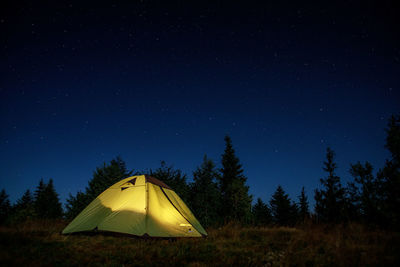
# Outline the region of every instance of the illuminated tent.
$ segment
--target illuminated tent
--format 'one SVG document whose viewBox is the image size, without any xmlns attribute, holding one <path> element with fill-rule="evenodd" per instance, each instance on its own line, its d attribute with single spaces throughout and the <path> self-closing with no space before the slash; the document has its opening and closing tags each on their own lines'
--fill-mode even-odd
<svg viewBox="0 0 400 267">
<path fill-rule="evenodd" d="M 98 231 L 116 232 L 130 234 L 139 236 L 166 237 L 197 237 L 206 236 L 207 233 L 186 205 L 176 193 L 168 186 L 156 178 L 146 175 L 128 177 L 120 181 L 110 187 L 102 193 L 94 200 L 61 232 L 67 234 L 79 232 Z"/>
</svg>

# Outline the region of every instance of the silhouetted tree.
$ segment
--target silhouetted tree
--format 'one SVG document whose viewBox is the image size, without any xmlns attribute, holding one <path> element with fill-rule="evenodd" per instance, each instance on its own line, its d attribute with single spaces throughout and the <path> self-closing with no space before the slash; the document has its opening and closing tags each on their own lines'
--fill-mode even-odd
<svg viewBox="0 0 400 267">
<path fill-rule="evenodd" d="M 390 118 L 386 132 L 387 134 L 385 147 L 391 152 L 391 160 L 386 160 L 385 165 L 378 173 L 378 180 L 381 186 L 380 191 L 381 207 L 384 214 L 385 220 L 391 227 L 399 228 L 400 222 L 400 214 L 399 210 L 400 202 L 400 115 L 394 116 L 394 115 Z"/>
<path fill-rule="evenodd" d="M 228 221 L 249 222 L 251 217 L 251 208 L 252 196 L 248 194 L 249 188 L 246 184 L 247 179 L 243 174 L 243 170 L 238 158 L 236 156 L 232 144 L 231 138 L 227 135 L 225 138 L 225 150 L 222 156 L 222 165 L 221 174 L 219 177 L 219 187 L 221 191 L 222 202 L 221 209 L 221 213 L 227 222 Z"/>
<path fill-rule="evenodd" d="M 362 220 L 361 215 L 360 194 L 360 189 L 358 184 L 353 181 L 352 182 L 348 182 L 347 187 L 346 189 L 345 187 L 345 213 L 347 216 L 349 220 L 356 221 L 360 221 Z"/>
<path fill-rule="evenodd" d="M 65 206 L 66 208 L 66 218 L 71 219 L 75 217 L 90 203 L 88 195 L 80 191 L 79 190 L 75 196 L 71 194 L 69 194 L 69 198 L 65 201 L 67 202 Z"/>
<path fill-rule="evenodd" d="M 27 189 L 19 200 L 17 200 L 16 205 L 18 208 L 23 209 L 28 209 L 32 207 L 34 202 L 34 200 L 32 194 L 29 189 Z"/>
<path fill-rule="evenodd" d="M 329 172 L 327 178 L 321 178 L 320 181 L 323 187 L 321 190 L 316 189 L 315 194 L 316 205 L 315 208 L 317 219 L 324 222 L 339 222 L 344 220 L 345 206 L 345 191 L 342 186 L 340 182 L 340 177 L 335 174 L 335 171 L 337 167 L 336 163 L 334 161 L 334 151 L 327 147 L 326 161 L 324 163 L 323 171 Z"/>
<path fill-rule="evenodd" d="M 0 193 L 0 224 L 1 224 L 5 223 L 9 215 L 11 207 L 9 199 L 9 197 L 6 192 L 5 189 L 2 189 Z"/>
<path fill-rule="evenodd" d="M 60 218 L 63 214 L 62 207 L 57 193 L 54 187 L 52 178 L 48 183 L 44 183 L 43 179 L 41 179 L 37 188 L 35 192 L 34 205 L 35 211 L 35 215 L 40 218 L 49 218 L 53 219 L 56 218 Z"/>
<path fill-rule="evenodd" d="M 216 225 L 219 221 L 219 214 L 218 214 L 220 202 L 220 194 L 216 183 L 216 179 L 218 174 L 215 168 L 215 165 L 212 160 L 208 159 L 206 154 L 203 159 L 203 163 L 193 173 L 193 178 L 194 182 L 190 186 L 190 200 L 189 202 L 193 211 L 195 215 L 204 227 L 208 227 L 211 225 Z"/>
<path fill-rule="evenodd" d="M 22 222 L 28 219 L 35 217 L 34 199 L 29 189 L 24 192 L 24 193 L 20 199 L 19 198 L 13 208 L 12 217 L 12 221 L 15 222 Z"/>
<path fill-rule="evenodd" d="M 162 181 L 172 188 L 185 202 L 188 202 L 189 198 L 189 187 L 186 181 L 186 175 L 181 173 L 183 172 L 179 169 L 175 169 L 172 165 L 168 166 L 165 161 L 161 161 L 161 166 L 155 170 L 151 170 L 150 169 L 149 174 Z"/>
<path fill-rule="evenodd" d="M 298 207 L 299 219 L 302 223 L 305 219 L 308 219 L 310 215 L 309 210 L 309 206 L 308 199 L 305 193 L 305 190 L 304 185 L 298 198 L 299 200 Z"/>
<path fill-rule="evenodd" d="M 34 193 L 34 206 L 35 214 L 40 218 L 45 218 L 47 207 L 47 200 L 45 195 L 45 191 L 46 185 L 43 180 L 44 179 L 41 179 Z"/>
<path fill-rule="evenodd" d="M 354 182 L 349 183 L 349 187 L 350 203 L 352 208 L 350 210 L 353 215 L 354 220 L 359 216 L 361 220 L 365 223 L 377 223 L 381 216 L 379 209 L 379 200 L 378 191 L 379 185 L 377 180 L 372 173 L 373 169 L 372 165 L 367 161 L 364 166 L 359 162 L 352 165 L 349 171 L 354 178 Z"/>
<path fill-rule="evenodd" d="M 272 222 L 272 218 L 271 211 L 266 203 L 265 203 L 260 199 L 262 198 L 258 198 L 256 204 L 253 206 L 252 211 L 253 216 L 254 224 L 258 226 L 265 226 L 271 223 Z"/>
<path fill-rule="evenodd" d="M 48 203 L 47 206 L 46 218 L 58 218 L 62 217 L 63 213 L 62 207 L 60 202 L 59 197 L 54 187 L 53 181 L 54 180 L 50 179 L 46 187 L 44 192 Z"/>
<path fill-rule="evenodd" d="M 290 198 L 285 192 L 281 186 L 279 185 L 274 193 L 271 198 L 270 203 L 271 211 L 273 218 L 274 223 L 281 225 L 292 225 L 295 223 L 297 215 L 297 208 L 295 204 L 291 202 Z"/>
<path fill-rule="evenodd" d="M 92 179 L 88 182 L 88 186 L 84 193 L 80 191 L 74 196 L 70 194 L 68 199 L 66 201 L 66 217 L 71 219 L 78 215 L 85 207 L 99 195 L 109 187 L 115 183 L 134 174 L 133 171 L 128 171 L 125 163 L 120 156 L 115 157 L 117 158 L 111 160 L 109 164 L 104 163 L 94 171 Z"/>
<path fill-rule="evenodd" d="M 100 194 L 113 184 L 119 181 L 132 175 L 132 171 L 128 171 L 125 162 L 119 156 L 114 159 L 112 159 L 108 165 L 105 162 L 102 167 L 97 167 L 93 174 L 93 178 L 89 181 L 88 186 L 86 189 L 86 193 L 88 196 L 88 200 L 89 202 L 96 198 Z"/>
</svg>

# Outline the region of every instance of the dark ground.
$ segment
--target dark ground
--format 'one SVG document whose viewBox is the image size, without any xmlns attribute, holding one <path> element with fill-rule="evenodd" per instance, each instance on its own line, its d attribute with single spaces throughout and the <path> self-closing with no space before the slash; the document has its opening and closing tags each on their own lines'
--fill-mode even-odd
<svg viewBox="0 0 400 267">
<path fill-rule="evenodd" d="M 0 227 L 0 265 L 5 266 L 13 265 L 28 266 L 50 265 L 55 266 L 83 265 L 96 266 L 104 265 L 121 266 L 146 266 L 150 265 L 177 266 L 219 266 L 224 265 L 271 266 L 395 266 L 400 260 L 399 252 L 400 234 L 378 230 L 369 230 L 363 226 L 355 224 L 350 224 L 346 226 L 319 226 L 311 225 L 294 228 L 279 227 L 263 228 L 250 227 L 246 228 L 234 225 L 230 225 L 217 229 L 208 229 L 209 236 L 205 238 L 184 238 L 172 240 L 162 239 L 146 239 L 127 236 L 99 235 L 78 235 L 64 236 L 59 233 L 67 223 L 61 221 L 39 221 L 26 223 L 13 227 Z"/>
</svg>

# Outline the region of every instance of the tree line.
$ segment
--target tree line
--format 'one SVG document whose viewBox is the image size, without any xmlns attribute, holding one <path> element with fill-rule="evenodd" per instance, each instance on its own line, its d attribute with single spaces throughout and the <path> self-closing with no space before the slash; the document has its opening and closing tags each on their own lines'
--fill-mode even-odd
<svg viewBox="0 0 400 267">
<path fill-rule="evenodd" d="M 18 223 L 29 219 L 38 218 L 43 218 L 52 219 L 61 218 L 63 215 L 63 210 L 54 186 L 52 178 L 46 183 L 41 179 L 33 194 L 28 188 L 24 193 L 21 198 L 17 200 L 15 204 L 11 205 L 7 195 L 4 189 L 0 192 L 0 224 L 7 222 L 10 223 Z"/>
<path fill-rule="evenodd" d="M 52 178 L 46 183 L 41 179 L 33 195 L 28 189 L 23 196 L 12 206 L 4 189 L 0 193 L 0 223 L 20 222 L 32 218 L 65 218 L 72 219 L 103 191 L 113 184 L 124 178 L 141 173 L 146 173 L 161 180 L 170 186 L 185 201 L 202 224 L 206 227 L 222 225 L 229 222 L 235 222 L 260 226 L 273 225 L 280 225 L 291 226 L 309 221 L 320 223 L 345 223 L 351 221 L 355 221 L 366 224 L 394 228 L 398 228 L 399 223 L 400 185 L 400 116 L 392 116 L 388 123 L 385 147 L 389 150 L 391 158 L 386 160 L 385 165 L 374 174 L 372 165 L 368 162 L 363 163 L 359 162 L 350 165 L 349 173 L 354 179 L 344 186 L 336 173 L 335 152 L 328 146 L 323 166 L 326 176 L 320 179 L 320 188 L 314 191 L 315 206 L 314 211 L 310 211 L 308 199 L 303 186 L 296 200 L 292 200 L 279 184 L 267 204 L 259 197 L 252 206 L 253 196 L 249 194 L 249 189 L 242 165 L 236 154 L 229 136 L 225 137 L 225 148 L 221 158 L 221 168 L 217 168 L 215 162 L 205 155 L 202 162 L 193 173 L 193 181 L 189 182 L 186 174 L 163 161 L 158 168 L 140 172 L 132 170 L 128 170 L 124 161 L 118 157 L 96 168 L 84 191 L 79 191 L 75 195 L 69 194 L 64 212 L 54 187 Z"/>
</svg>

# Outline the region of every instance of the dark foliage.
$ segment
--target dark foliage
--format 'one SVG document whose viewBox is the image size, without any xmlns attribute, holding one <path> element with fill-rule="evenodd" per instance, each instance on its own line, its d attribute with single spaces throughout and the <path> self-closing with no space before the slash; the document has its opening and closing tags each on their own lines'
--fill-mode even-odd
<svg viewBox="0 0 400 267">
<path fill-rule="evenodd" d="M 342 222 L 345 218 L 345 191 L 340 182 L 340 177 L 335 174 L 335 171 L 337 167 L 334 161 L 335 152 L 328 147 L 327 149 L 326 160 L 324 164 L 323 170 L 327 172 L 328 176 L 325 178 L 321 178 L 320 181 L 322 185 L 322 190 L 315 190 L 315 199 L 316 203 L 315 210 L 318 221 L 325 222 Z"/>
<path fill-rule="evenodd" d="M 78 215 L 90 202 L 88 195 L 80 191 L 79 190 L 75 196 L 71 194 L 69 194 L 69 198 L 65 201 L 67 201 L 66 206 L 66 216 L 68 219 L 72 219 Z"/>
<path fill-rule="evenodd" d="M 247 179 L 243 174 L 243 170 L 238 158 L 235 154 L 230 136 L 225 136 L 225 150 L 222 156 L 222 165 L 221 174 L 219 177 L 219 186 L 222 197 L 222 203 L 220 212 L 224 219 L 226 221 L 249 222 L 251 218 L 251 208 L 252 196 L 248 194 L 249 188 L 246 184 Z"/>
<path fill-rule="evenodd" d="M 299 201 L 298 206 L 298 211 L 299 221 L 302 222 L 310 217 L 309 206 L 308 200 L 306 195 L 304 186 L 303 185 L 299 198 L 298 196 Z"/>
<path fill-rule="evenodd" d="M 93 174 L 92 179 L 88 183 L 88 187 L 86 187 L 86 191 L 84 193 L 80 191 L 74 196 L 70 194 L 67 200 L 66 209 L 66 217 L 71 219 L 77 216 L 88 204 L 109 187 L 115 183 L 119 181 L 132 175 L 134 171 L 128 171 L 125 162 L 119 156 L 114 159 L 112 159 L 108 165 L 105 162 L 101 167 L 97 167 Z"/>
<path fill-rule="evenodd" d="M 36 215 L 35 210 L 35 205 L 33 196 L 30 190 L 28 188 L 22 196 L 16 203 L 13 207 L 13 209 L 11 217 L 11 221 L 15 223 L 22 222 L 32 218 L 35 218 Z"/>
<path fill-rule="evenodd" d="M 349 171 L 355 180 L 349 184 L 348 189 L 349 195 L 348 200 L 349 198 L 348 204 L 351 217 L 354 220 L 360 220 L 364 223 L 371 224 L 378 224 L 380 219 L 382 216 L 380 209 L 379 191 L 378 189 L 380 186 L 379 181 L 374 177 L 373 173 L 373 169 L 372 165 L 367 161 L 364 166 L 359 162 L 352 165 Z"/>
<path fill-rule="evenodd" d="M 256 204 L 253 206 L 252 210 L 253 220 L 254 220 L 253 224 L 257 226 L 264 226 L 268 225 L 272 223 L 272 218 L 271 211 L 267 204 L 262 201 L 261 198 L 258 198 Z"/>
<path fill-rule="evenodd" d="M 34 196 L 34 211 L 36 216 L 40 218 L 60 218 L 63 214 L 62 207 L 58 195 L 55 190 L 52 179 L 50 179 L 48 183 L 44 183 L 43 179 L 41 179 L 36 189 Z"/>
<path fill-rule="evenodd" d="M 34 209 L 37 216 L 41 217 L 46 211 L 47 206 L 47 202 L 44 192 L 46 185 L 43 180 L 42 178 L 39 182 L 39 183 L 34 192 Z"/>
<path fill-rule="evenodd" d="M 218 212 L 221 198 L 220 193 L 218 189 L 216 181 L 218 174 L 215 168 L 213 161 L 204 156 L 202 165 L 196 169 L 193 173 L 193 178 L 194 182 L 190 184 L 190 200 L 189 202 L 194 214 L 204 227 L 214 226 L 218 224 L 220 220 Z"/>
<path fill-rule="evenodd" d="M 270 202 L 271 212 L 273 217 L 273 221 L 275 224 L 287 226 L 296 224 L 297 212 L 297 205 L 291 202 L 290 198 L 285 192 L 281 186 L 279 185 L 274 193 L 271 198 Z"/>
<path fill-rule="evenodd" d="M 172 165 L 168 166 L 165 161 L 161 161 L 161 166 L 155 170 L 151 170 L 150 169 L 149 174 L 162 181 L 172 188 L 186 203 L 189 199 L 189 187 L 186 181 L 187 178 L 185 174 L 183 174 L 181 170 L 177 169 L 175 169 Z"/>
<path fill-rule="evenodd" d="M 11 208 L 9 197 L 6 192 L 5 189 L 2 189 L 0 193 L 0 224 L 2 224 L 5 222 L 9 215 Z"/>
<path fill-rule="evenodd" d="M 127 171 L 126 164 L 119 156 L 114 159 L 112 159 L 108 165 L 105 162 L 102 167 L 97 167 L 93 174 L 93 178 L 89 181 L 88 186 L 86 189 L 86 193 L 89 201 L 91 201 L 113 184 L 119 181 L 132 175 L 132 171 Z"/>
<path fill-rule="evenodd" d="M 381 206 L 387 226 L 394 228 L 399 228 L 400 222 L 400 214 L 399 210 L 400 202 L 400 115 L 390 117 L 387 130 L 386 128 L 387 135 L 385 147 L 391 152 L 391 159 L 387 160 L 384 167 L 378 172 L 378 179 L 381 184 L 380 192 L 381 200 Z"/>
</svg>

